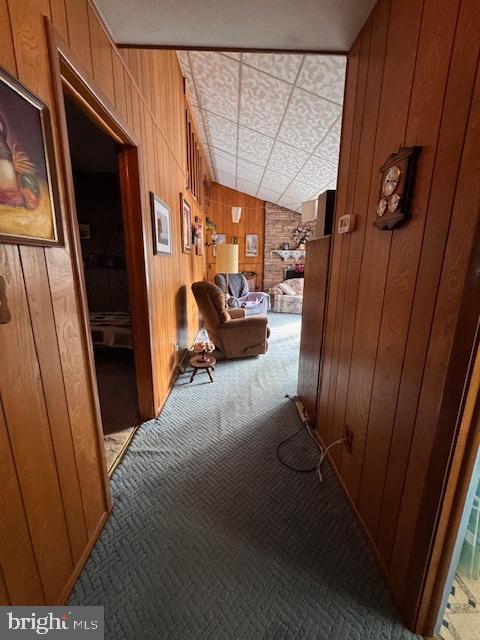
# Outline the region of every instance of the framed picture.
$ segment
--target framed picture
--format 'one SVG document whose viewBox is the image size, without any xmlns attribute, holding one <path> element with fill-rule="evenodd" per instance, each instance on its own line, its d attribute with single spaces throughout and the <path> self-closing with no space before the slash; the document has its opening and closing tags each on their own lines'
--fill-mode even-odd
<svg viewBox="0 0 480 640">
<path fill-rule="evenodd" d="M 154 254 L 172 254 L 171 222 L 170 219 L 170 209 L 166 203 L 165 203 L 152 192 L 150 192 L 153 238 L 153 248 Z"/>
<path fill-rule="evenodd" d="M 245 239 L 245 257 L 258 257 L 258 234 L 246 234 Z"/>
<path fill-rule="evenodd" d="M 185 198 L 184 199 L 183 193 L 180 193 L 181 222 L 182 236 L 182 251 L 185 253 L 191 253 L 192 245 L 192 219 L 191 208 L 189 204 Z"/>
<path fill-rule="evenodd" d="M 199 256 L 203 256 L 203 221 L 199 216 L 195 216 L 193 228 L 193 240 L 195 248 L 195 254 Z"/>
<path fill-rule="evenodd" d="M 217 233 L 215 237 L 215 243 L 213 246 L 213 256 L 216 257 L 216 246 L 220 244 L 225 244 L 226 242 L 226 234 L 224 233 Z"/>
<path fill-rule="evenodd" d="M 86 240 L 91 239 L 91 235 L 90 224 L 80 223 L 79 224 L 79 235 L 81 240 Z"/>
<path fill-rule="evenodd" d="M 56 246 L 64 244 L 56 174 L 50 116 L 47 106 L 6 72 L 0 69 L 0 242 L 46 246 Z"/>
</svg>

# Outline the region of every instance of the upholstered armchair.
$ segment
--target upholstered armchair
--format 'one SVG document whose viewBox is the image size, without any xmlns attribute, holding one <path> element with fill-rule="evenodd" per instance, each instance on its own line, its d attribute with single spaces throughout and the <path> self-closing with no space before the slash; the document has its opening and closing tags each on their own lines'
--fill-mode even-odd
<svg viewBox="0 0 480 640">
<path fill-rule="evenodd" d="M 274 286 L 271 291 L 273 301 L 272 306 L 272 310 L 276 312 L 293 313 L 302 313 L 304 278 L 292 278 Z"/>
<path fill-rule="evenodd" d="M 268 346 L 267 339 L 270 333 L 267 324 L 267 318 L 263 316 L 256 316 L 246 317 L 244 308 L 225 309 L 225 298 L 220 288 L 212 283 L 203 281 L 192 284 L 192 290 L 200 311 L 204 319 L 209 336 L 217 348 L 223 352 L 226 358 L 238 358 L 258 355 L 266 353 Z"/>
</svg>

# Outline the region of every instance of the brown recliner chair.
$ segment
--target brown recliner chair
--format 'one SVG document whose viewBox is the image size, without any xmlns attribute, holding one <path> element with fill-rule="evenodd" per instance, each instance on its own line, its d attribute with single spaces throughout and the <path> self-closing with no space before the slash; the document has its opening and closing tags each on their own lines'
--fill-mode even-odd
<svg viewBox="0 0 480 640">
<path fill-rule="evenodd" d="M 225 354 L 226 358 L 236 358 L 252 356 L 266 353 L 268 346 L 267 338 L 270 333 L 267 324 L 267 318 L 263 316 L 253 316 L 245 317 L 245 312 L 243 308 L 226 309 L 224 295 L 220 288 L 212 283 L 203 281 L 192 284 L 192 290 L 198 306 L 203 316 L 210 338 L 219 349 Z"/>
</svg>

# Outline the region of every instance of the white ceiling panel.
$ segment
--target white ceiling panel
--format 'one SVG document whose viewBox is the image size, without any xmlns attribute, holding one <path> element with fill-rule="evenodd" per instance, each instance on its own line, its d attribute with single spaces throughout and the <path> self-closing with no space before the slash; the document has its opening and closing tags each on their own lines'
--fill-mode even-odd
<svg viewBox="0 0 480 640">
<path fill-rule="evenodd" d="M 239 81 L 239 74 L 240 64 L 232 59 L 213 52 L 190 52 L 189 57 L 197 95 L 201 107 L 213 113 L 236 121 L 238 117 Z"/>
<path fill-rule="evenodd" d="M 293 84 L 295 80 L 303 58 L 303 55 L 285 54 L 251 53 L 243 53 L 243 60 L 244 63 L 269 74 L 277 78 Z"/>
<path fill-rule="evenodd" d="M 242 158 L 237 158 L 237 176 L 240 178 L 256 182 L 258 186 L 262 178 L 264 171 L 264 166 L 252 163 Z"/>
<path fill-rule="evenodd" d="M 315 186 L 319 184 L 321 185 L 326 184 L 332 180 L 337 172 L 337 166 L 319 156 L 312 155 L 297 175 L 296 179 L 306 184 L 311 185 L 311 190 L 315 188 Z"/>
<path fill-rule="evenodd" d="M 240 123 L 258 131 L 274 137 L 282 120 L 292 88 L 289 84 L 246 66 L 242 64 L 242 81 L 240 111 Z"/>
<path fill-rule="evenodd" d="M 294 177 L 296 174 L 303 166 L 310 156 L 309 153 L 288 145 L 277 140 L 275 144 L 268 163 L 268 168 L 284 175 Z"/>
<path fill-rule="evenodd" d="M 274 138 L 269 137 L 243 126 L 239 126 L 239 135 L 238 156 L 245 159 L 249 159 L 253 162 L 265 165 L 269 158 L 274 142 Z"/>
<path fill-rule="evenodd" d="M 343 58 L 337 56 L 189 51 L 177 53 L 194 106 L 194 113 L 199 131 L 209 154 L 214 178 L 220 183 L 256 196 L 297 210 L 303 200 L 309 199 L 335 181 L 337 171 L 345 64 Z"/>
<path fill-rule="evenodd" d="M 278 136 L 278 139 L 293 146 L 312 152 L 326 134 L 341 112 L 340 106 L 295 87 Z"/>
<path fill-rule="evenodd" d="M 343 102 L 344 80 L 346 64 L 346 60 L 344 56 L 322 56 L 320 64 L 317 55 L 306 55 L 297 82 L 297 86 L 312 92 L 319 96 L 335 102 L 341 105 Z"/>
</svg>

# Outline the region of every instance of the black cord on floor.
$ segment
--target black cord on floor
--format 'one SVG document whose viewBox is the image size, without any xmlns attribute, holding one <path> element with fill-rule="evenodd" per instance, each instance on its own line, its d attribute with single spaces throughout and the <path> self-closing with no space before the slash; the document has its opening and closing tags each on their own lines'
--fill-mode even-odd
<svg viewBox="0 0 480 640">
<path fill-rule="evenodd" d="M 298 430 L 288 437 L 279 443 L 276 448 L 276 456 L 278 460 L 282 465 L 291 470 L 300 473 L 310 473 L 316 471 L 318 465 L 316 465 L 311 468 L 305 469 L 301 469 L 294 467 L 287 463 L 281 458 L 280 454 L 280 450 L 283 445 L 290 441 L 303 431 L 305 431 L 305 426 L 303 425 Z"/>
</svg>

